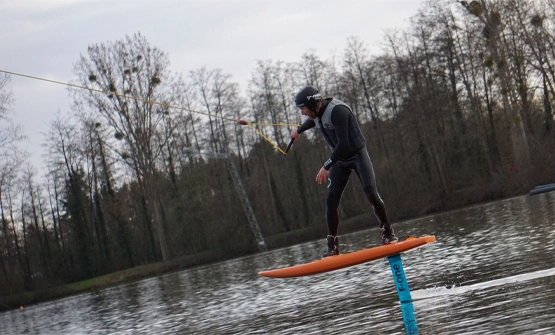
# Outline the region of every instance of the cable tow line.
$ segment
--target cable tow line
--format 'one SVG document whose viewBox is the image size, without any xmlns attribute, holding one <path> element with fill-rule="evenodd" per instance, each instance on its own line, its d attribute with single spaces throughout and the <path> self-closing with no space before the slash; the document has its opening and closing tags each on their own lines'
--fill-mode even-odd
<svg viewBox="0 0 555 335">
<path fill-rule="evenodd" d="M 38 77 L 14 72 L 4 70 L 0 69 L 1 73 L 47 82 L 90 91 L 134 100 L 145 103 L 156 104 L 168 108 L 172 108 L 221 119 L 249 126 L 265 140 L 274 146 L 279 151 L 286 156 L 291 144 L 290 143 L 286 151 L 283 151 L 275 142 L 271 140 L 260 131 L 254 127 L 255 125 L 263 127 L 263 126 L 286 127 L 293 126 L 298 128 L 299 124 L 276 124 L 254 123 L 244 120 L 239 120 L 222 116 L 219 116 L 182 107 L 160 102 L 144 99 L 138 97 L 122 94 L 112 91 L 107 91 L 84 86 Z"/>
</svg>

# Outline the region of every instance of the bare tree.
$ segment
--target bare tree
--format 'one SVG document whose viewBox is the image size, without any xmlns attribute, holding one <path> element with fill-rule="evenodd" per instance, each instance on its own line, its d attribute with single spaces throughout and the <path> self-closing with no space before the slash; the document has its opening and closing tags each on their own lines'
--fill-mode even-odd
<svg viewBox="0 0 555 335">
<path fill-rule="evenodd" d="M 23 171 L 22 180 L 23 186 L 25 189 L 24 195 L 28 206 L 29 212 L 28 214 L 34 228 L 34 234 L 39 248 L 38 252 L 42 263 L 43 271 L 46 271 L 48 266 L 47 259 L 51 257 L 50 250 L 47 238 L 47 231 L 44 225 L 40 224 L 39 204 L 40 194 L 35 182 L 35 178 L 36 172 L 32 166 L 28 165 Z"/>
<path fill-rule="evenodd" d="M 483 35 L 492 60 L 496 66 L 501 88 L 501 93 L 503 105 L 506 114 L 506 118 L 510 128 L 511 136 L 513 147 L 514 160 L 517 165 L 528 167 L 530 160 L 530 155 L 520 107 L 517 102 L 516 96 L 517 92 L 509 71 L 508 48 L 506 44 L 506 34 L 505 30 L 509 17 L 503 17 L 502 1 L 489 1 L 482 0 L 478 1 L 473 1 L 469 3 L 461 2 L 470 14 L 478 18 L 483 25 Z"/>
<path fill-rule="evenodd" d="M 0 72 L 0 164 L 5 159 L 18 156 L 20 153 L 17 149 L 16 144 L 25 138 L 21 125 L 15 125 L 13 124 L 9 115 L 14 102 L 13 94 L 8 87 L 11 77 Z"/>
<path fill-rule="evenodd" d="M 159 191 L 155 180 L 160 176 L 157 161 L 165 145 L 157 140 L 167 138 L 159 135 L 167 125 L 165 115 L 169 113 L 168 106 L 172 105 L 172 85 L 176 79 L 169 69 L 169 60 L 165 53 L 150 45 L 142 35 L 136 34 L 122 40 L 89 46 L 87 57 L 83 55 L 74 68 L 81 84 L 107 93 L 80 90 L 74 92 L 76 107 L 83 113 L 90 113 L 104 120 L 112 129 L 117 140 L 112 147 L 122 161 L 132 169 L 142 193 L 145 213 L 144 222 L 149 227 L 154 223 L 158 245 L 164 261 L 170 260 L 171 255 L 167 242 L 163 210 Z M 154 253 L 155 240 L 154 235 L 150 233 L 151 249 Z"/>
</svg>

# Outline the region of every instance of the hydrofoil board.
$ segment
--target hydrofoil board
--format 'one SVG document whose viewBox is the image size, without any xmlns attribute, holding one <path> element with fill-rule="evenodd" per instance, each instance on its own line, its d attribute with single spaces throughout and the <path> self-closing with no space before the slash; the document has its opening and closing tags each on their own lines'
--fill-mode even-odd
<svg viewBox="0 0 555 335">
<path fill-rule="evenodd" d="M 382 245 L 350 253 L 342 254 L 328 257 L 308 263 L 272 270 L 259 272 L 259 275 L 268 277 L 279 278 L 286 278 L 312 275 L 335 270 L 364 263 L 383 258 L 396 255 L 409 250 L 426 244 L 435 242 L 436 238 L 432 234 L 420 237 L 416 237 L 412 236 L 402 241 L 386 245 Z"/>
</svg>

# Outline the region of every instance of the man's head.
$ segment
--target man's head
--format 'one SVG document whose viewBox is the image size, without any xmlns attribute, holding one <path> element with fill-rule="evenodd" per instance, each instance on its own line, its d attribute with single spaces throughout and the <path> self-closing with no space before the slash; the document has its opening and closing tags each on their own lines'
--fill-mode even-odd
<svg viewBox="0 0 555 335">
<path fill-rule="evenodd" d="M 322 102 L 322 96 L 320 95 L 319 90 L 312 86 L 306 86 L 297 94 L 295 98 L 295 102 L 296 106 L 300 108 L 303 115 L 307 115 L 310 119 L 314 119 L 317 115 L 317 113 L 321 106 Z"/>
</svg>

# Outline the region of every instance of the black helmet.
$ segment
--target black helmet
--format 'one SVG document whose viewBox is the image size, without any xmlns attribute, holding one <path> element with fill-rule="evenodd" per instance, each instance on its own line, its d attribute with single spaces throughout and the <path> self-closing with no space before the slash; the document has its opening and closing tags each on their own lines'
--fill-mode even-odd
<svg viewBox="0 0 555 335">
<path fill-rule="evenodd" d="M 318 101 L 322 99 L 318 89 L 312 86 L 306 86 L 296 95 L 295 99 L 295 103 L 297 107 L 305 106 L 311 110 L 315 110 L 317 106 Z"/>
</svg>

